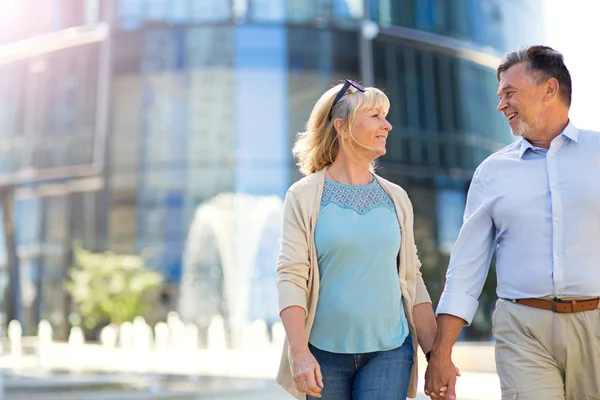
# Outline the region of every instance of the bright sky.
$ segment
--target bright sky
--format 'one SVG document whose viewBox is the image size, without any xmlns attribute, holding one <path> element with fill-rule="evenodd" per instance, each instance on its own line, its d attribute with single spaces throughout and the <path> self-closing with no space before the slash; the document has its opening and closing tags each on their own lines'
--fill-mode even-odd
<svg viewBox="0 0 600 400">
<path fill-rule="evenodd" d="M 571 74 L 573 83 L 573 98 L 570 116 L 576 127 L 600 131 L 600 23 L 598 19 L 600 15 L 600 0 L 542 0 L 547 2 L 546 30 L 547 44 L 564 54 L 566 64 Z"/>
</svg>

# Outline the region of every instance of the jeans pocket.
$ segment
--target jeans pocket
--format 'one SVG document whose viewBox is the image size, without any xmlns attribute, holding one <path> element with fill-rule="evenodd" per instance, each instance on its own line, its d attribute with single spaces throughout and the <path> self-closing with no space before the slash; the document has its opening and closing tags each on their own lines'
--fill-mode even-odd
<svg viewBox="0 0 600 400">
<path fill-rule="evenodd" d="M 517 398 L 518 391 L 515 389 L 512 389 L 508 390 L 504 390 L 502 391 L 501 400 L 516 400 Z"/>
</svg>

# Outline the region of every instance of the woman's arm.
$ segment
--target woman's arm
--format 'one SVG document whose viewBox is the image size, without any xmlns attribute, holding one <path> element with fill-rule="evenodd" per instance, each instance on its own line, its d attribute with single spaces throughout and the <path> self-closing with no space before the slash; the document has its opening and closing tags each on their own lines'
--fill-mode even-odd
<svg viewBox="0 0 600 400">
<path fill-rule="evenodd" d="M 278 300 L 281 319 L 285 329 L 289 347 L 291 372 L 297 391 L 320 399 L 323 386 L 321 373 L 319 364 L 309 350 L 306 328 L 308 283 L 310 268 L 308 244 L 308 230 L 304 223 L 300 208 L 294 193 L 289 191 L 285 197 L 280 248 L 277 269 L 277 278 Z"/>
<path fill-rule="evenodd" d="M 417 336 L 419 344 L 424 353 L 427 354 L 432 348 L 436 336 L 437 326 L 435 317 L 431 303 L 428 302 L 415 305 L 413 309 L 413 318 L 417 332 Z"/>
<path fill-rule="evenodd" d="M 306 314 L 303 308 L 296 306 L 290 306 L 282 311 L 280 315 L 285 329 L 288 341 L 291 359 L 291 368 L 294 381 L 296 388 L 299 392 L 307 394 L 314 397 L 321 397 L 320 393 L 323 387 L 322 377 L 320 367 L 317 361 L 311 353 L 308 346 L 308 340 L 305 328 L 305 322 Z"/>
<path fill-rule="evenodd" d="M 285 309 L 291 306 L 300 306 L 307 314 L 307 305 L 308 283 L 310 268 L 308 242 L 308 229 L 305 225 L 298 201 L 293 192 L 288 191 L 284 204 L 282 227 L 279 253 L 277 267 L 277 280 L 278 302 L 280 313 Z"/>
</svg>

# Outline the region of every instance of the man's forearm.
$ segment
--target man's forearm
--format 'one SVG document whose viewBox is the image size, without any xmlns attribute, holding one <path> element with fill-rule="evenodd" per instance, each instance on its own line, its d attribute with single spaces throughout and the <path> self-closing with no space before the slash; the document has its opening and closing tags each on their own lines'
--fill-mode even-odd
<svg viewBox="0 0 600 400">
<path fill-rule="evenodd" d="M 466 324 L 466 321 L 461 318 L 448 314 L 439 314 L 437 322 L 437 332 L 432 349 L 432 356 L 438 355 L 449 356 L 451 355 L 453 346 L 456 342 L 464 325 Z"/>
</svg>

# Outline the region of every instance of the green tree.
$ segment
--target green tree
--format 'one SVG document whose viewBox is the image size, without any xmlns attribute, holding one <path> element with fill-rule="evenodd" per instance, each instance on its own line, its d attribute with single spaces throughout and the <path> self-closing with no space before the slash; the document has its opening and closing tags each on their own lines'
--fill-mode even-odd
<svg viewBox="0 0 600 400">
<path fill-rule="evenodd" d="M 138 255 L 123 255 L 110 252 L 96 253 L 91 252 L 76 244 L 73 253 L 74 265 L 70 270 L 66 288 L 78 308 L 84 326 L 88 329 L 93 329 L 102 323 L 113 323 L 120 324 L 127 321 L 132 321 L 137 315 L 146 316 L 152 309 L 152 305 L 162 281 L 162 275 L 146 268 L 146 260 Z"/>
</svg>

